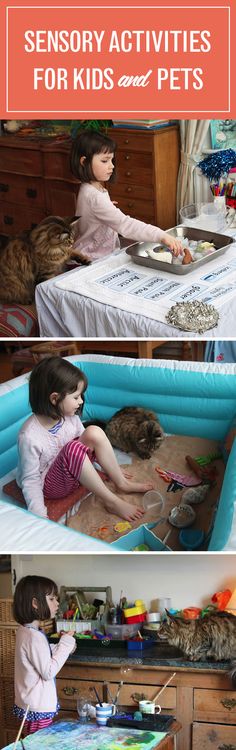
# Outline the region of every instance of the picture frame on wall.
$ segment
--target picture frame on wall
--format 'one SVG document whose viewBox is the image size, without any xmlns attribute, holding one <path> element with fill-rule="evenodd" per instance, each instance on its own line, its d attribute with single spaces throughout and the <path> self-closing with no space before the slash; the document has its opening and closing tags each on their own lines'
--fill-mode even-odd
<svg viewBox="0 0 236 750">
<path fill-rule="evenodd" d="M 211 120 L 211 126 L 210 124 L 211 134 L 211 139 L 212 149 L 227 149 L 229 148 L 236 149 L 236 120 L 226 119 L 224 120 Z"/>
</svg>

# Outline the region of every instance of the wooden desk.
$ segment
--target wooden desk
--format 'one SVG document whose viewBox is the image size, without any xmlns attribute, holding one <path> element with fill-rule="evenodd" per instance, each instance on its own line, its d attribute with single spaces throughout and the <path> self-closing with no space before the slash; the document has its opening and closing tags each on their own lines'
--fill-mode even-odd
<svg viewBox="0 0 236 750">
<path fill-rule="evenodd" d="M 177 733 L 181 730 L 181 725 L 179 722 L 175 721 L 172 725 L 171 727 L 170 734 L 167 734 L 161 741 L 158 745 L 158 750 L 174 750 L 176 746 L 176 737 Z"/>
<path fill-rule="evenodd" d="M 81 724 L 77 721 L 57 721 L 47 728 L 40 730 L 40 741 L 38 732 L 27 736 L 27 750 L 38 750 L 39 744 L 51 750 L 56 750 L 60 747 L 64 750 L 71 750 L 72 747 L 79 747 L 83 750 L 89 747 L 90 750 L 112 750 L 115 748 L 122 750 L 130 743 L 125 744 L 129 736 L 136 741 L 131 745 L 136 750 L 174 750 L 175 740 L 175 736 L 181 727 L 176 721 L 170 734 L 162 737 L 162 733 L 156 733 L 150 732 L 150 739 L 147 735 L 147 731 L 141 730 L 132 730 L 120 728 L 98 727 L 95 723 L 85 724 Z M 4 750 L 12 750 L 13 746 L 12 744 L 4 748 Z"/>
</svg>

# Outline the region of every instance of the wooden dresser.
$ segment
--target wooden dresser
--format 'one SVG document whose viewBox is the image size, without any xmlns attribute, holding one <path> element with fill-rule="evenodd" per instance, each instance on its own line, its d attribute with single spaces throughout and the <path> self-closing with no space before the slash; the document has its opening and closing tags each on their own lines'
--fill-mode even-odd
<svg viewBox="0 0 236 750">
<path fill-rule="evenodd" d="M 224 671 L 218 669 L 214 670 L 186 667 L 180 661 L 177 666 L 147 666 L 129 663 L 130 671 L 126 669 L 128 660 L 125 655 L 121 663 L 114 663 L 105 656 L 98 664 L 95 657 L 92 663 L 87 661 L 85 656 L 80 659 L 72 656 L 63 667 L 57 677 L 57 688 L 60 707 L 59 718 L 77 718 L 77 700 L 80 695 L 89 699 L 92 703 L 96 702 L 94 686 L 104 701 L 109 700 L 107 685 L 112 696 L 116 695 L 120 679 L 125 681 L 119 695 L 119 705 L 130 707 L 138 706 L 133 696 L 142 695 L 151 700 L 175 671 L 176 676 L 160 697 L 160 704 L 164 712 L 172 714 L 182 726 L 182 730 L 178 733 L 176 750 L 236 750 L 236 692 L 232 690 L 230 679 Z M 17 626 L 13 619 L 10 600 L 0 600 L 0 612 L 7 613 L 8 623 L 5 616 L 0 618 L 0 747 L 13 742 L 17 734 L 18 722 L 12 717 L 12 708 L 14 700 L 14 655 L 15 637 Z M 51 620 L 43 623 L 45 632 L 49 632 L 52 628 Z M 126 671 L 122 671 L 122 665 Z"/>
<path fill-rule="evenodd" d="M 120 680 L 124 679 L 125 683 L 119 694 L 119 705 L 137 707 L 133 695 L 142 694 L 148 699 L 152 699 L 157 691 L 176 670 L 176 676 L 160 697 L 160 704 L 164 713 L 169 713 L 176 717 L 182 726 L 182 730 L 178 733 L 176 740 L 176 750 L 225 750 L 236 750 L 236 694 L 233 690 L 229 679 L 225 673 L 219 670 L 179 667 L 139 666 L 130 666 L 130 671 L 122 674 L 120 665 L 108 663 L 104 657 L 104 664 L 79 663 L 71 659 L 62 669 L 57 679 L 57 688 L 61 710 L 59 716 L 63 718 L 75 717 L 77 699 L 80 694 L 94 702 L 95 698 L 93 688 L 95 686 L 101 698 L 108 700 L 106 683 L 109 683 L 110 695 L 115 696 Z"/>
<path fill-rule="evenodd" d="M 75 212 L 76 198 L 79 187 L 78 183 L 71 173 L 69 159 L 70 143 L 40 138 L 32 140 L 18 136 L 0 136 L 0 233 L 12 236 L 23 229 L 31 228 L 47 215 L 73 216 Z M 179 133 L 177 124 L 157 131 L 149 131 L 114 128 L 109 129 L 108 133 L 117 143 L 118 148 L 117 157 L 118 178 L 116 183 L 108 188 L 113 200 L 118 200 L 119 209 L 132 216 L 165 229 L 176 224 L 176 190 L 179 161 Z"/>
<path fill-rule="evenodd" d="M 126 214 L 165 229 L 170 228 L 176 224 L 176 200 L 177 182 L 180 154 L 178 124 L 150 131 L 115 128 L 109 129 L 108 134 L 117 142 L 117 181 L 108 189 L 113 200 L 117 200 L 119 208 Z"/>
</svg>

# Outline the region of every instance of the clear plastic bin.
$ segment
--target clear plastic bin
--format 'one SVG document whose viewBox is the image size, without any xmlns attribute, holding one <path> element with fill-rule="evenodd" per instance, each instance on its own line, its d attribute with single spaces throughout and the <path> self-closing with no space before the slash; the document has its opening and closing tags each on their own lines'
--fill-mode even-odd
<svg viewBox="0 0 236 750">
<path fill-rule="evenodd" d="M 56 624 L 56 628 L 57 632 L 64 631 L 75 630 L 76 633 L 81 633 L 90 630 L 92 631 L 97 628 L 99 624 L 97 620 L 89 621 L 78 621 L 68 620 L 64 619 L 66 620 L 57 620 Z"/>
<path fill-rule="evenodd" d="M 140 627 L 139 623 L 134 624 L 125 624 L 121 625 L 117 624 L 105 624 L 105 631 L 106 635 L 110 634 L 114 640 L 124 640 L 128 639 L 137 633 Z"/>
</svg>

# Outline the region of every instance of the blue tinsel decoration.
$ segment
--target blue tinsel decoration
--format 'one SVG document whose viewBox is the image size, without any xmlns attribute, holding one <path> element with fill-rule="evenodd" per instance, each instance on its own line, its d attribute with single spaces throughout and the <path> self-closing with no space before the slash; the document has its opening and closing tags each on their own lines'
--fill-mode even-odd
<svg viewBox="0 0 236 750">
<path fill-rule="evenodd" d="M 199 162 L 198 165 L 203 173 L 210 181 L 214 180 L 218 180 L 223 174 L 227 174 L 232 168 L 236 167 L 236 151 L 232 149 L 228 149 L 224 150 L 220 150 L 219 152 L 211 154 Z"/>
</svg>

